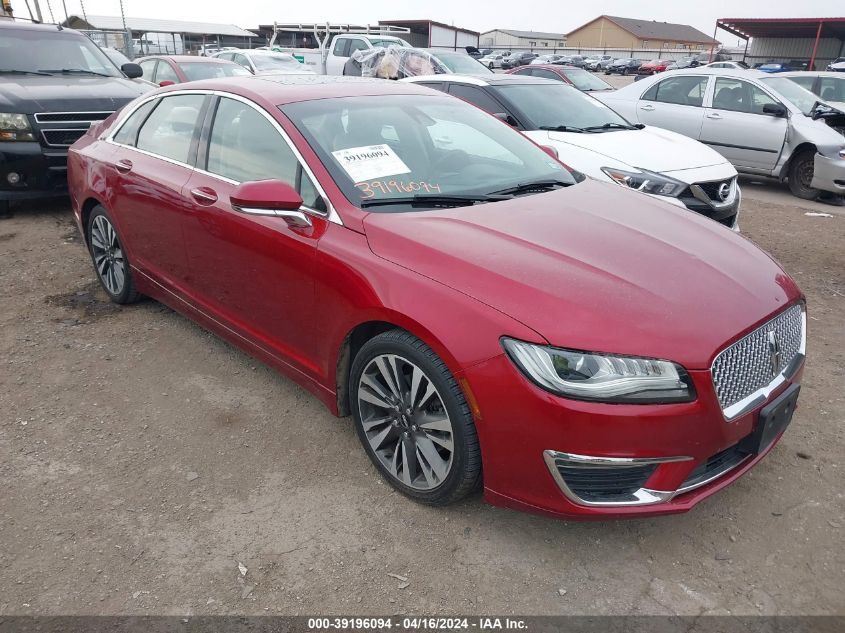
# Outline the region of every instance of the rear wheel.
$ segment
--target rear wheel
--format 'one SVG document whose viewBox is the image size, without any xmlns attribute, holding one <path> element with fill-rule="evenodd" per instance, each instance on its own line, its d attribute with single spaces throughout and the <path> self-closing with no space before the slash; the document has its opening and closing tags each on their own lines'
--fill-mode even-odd
<svg viewBox="0 0 845 633">
<path fill-rule="evenodd" d="M 491 71 L 494 70 L 494 63 L 490 62 L 488 65 L 488 66 Z"/>
<path fill-rule="evenodd" d="M 790 166 L 788 174 L 788 185 L 792 194 L 799 198 L 809 200 L 814 199 L 819 195 L 820 191 L 811 187 L 814 171 L 815 150 L 805 150 L 793 159 Z"/>
<path fill-rule="evenodd" d="M 364 344 L 354 360 L 349 383 L 350 397 L 358 436 L 368 456 L 384 478 L 402 493 L 415 500 L 430 505 L 446 505 L 464 497 L 480 483 L 481 467 L 479 443 L 471 413 L 461 390 L 443 361 L 424 343 L 406 331 L 397 329 L 380 334 Z"/>
<path fill-rule="evenodd" d="M 113 302 L 120 304 L 126 304 L 138 301 L 142 297 L 135 289 L 134 282 L 128 260 L 116 230 L 110 218 L 103 207 L 98 206 L 93 209 L 88 221 L 87 238 L 90 252 L 98 278 L 103 288 Z"/>
</svg>

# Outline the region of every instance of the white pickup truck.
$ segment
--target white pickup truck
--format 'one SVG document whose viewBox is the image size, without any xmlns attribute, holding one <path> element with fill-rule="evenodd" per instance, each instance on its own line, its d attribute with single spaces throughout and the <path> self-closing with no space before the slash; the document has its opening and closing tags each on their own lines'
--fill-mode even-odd
<svg viewBox="0 0 845 633">
<path fill-rule="evenodd" d="M 344 75 L 344 66 L 354 51 L 366 50 L 378 47 L 384 47 L 395 45 L 406 47 L 411 46 L 408 42 L 398 37 L 378 34 L 374 35 L 362 34 L 336 34 L 325 50 L 314 48 L 295 48 L 272 46 L 273 50 L 289 53 L 317 74 L 338 75 Z M 325 70 L 322 57 L 325 53 Z"/>
</svg>

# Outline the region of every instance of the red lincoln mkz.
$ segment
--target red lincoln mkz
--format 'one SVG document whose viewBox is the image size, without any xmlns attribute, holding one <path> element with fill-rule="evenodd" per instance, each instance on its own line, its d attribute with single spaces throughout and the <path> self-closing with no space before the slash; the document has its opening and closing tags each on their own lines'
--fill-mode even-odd
<svg viewBox="0 0 845 633">
<path fill-rule="evenodd" d="M 803 295 L 781 267 L 753 244 L 707 218 L 618 187 L 575 176 L 549 154 L 496 118 L 458 99 L 416 85 L 360 78 L 264 77 L 198 82 L 148 93 L 88 132 L 69 152 L 69 178 L 74 212 L 105 291 L 119 304 L 147 295 L 164 302 L 305 386 L 338 415 L 352 414 L 362 444 L 381 475 L 410 498 L 437 505 L 453 502 L 482 484 L 491 503 L 560 516 L 601 518 L 682 512 L 742 475 L 767 453 L 792 418 L 803 368 L 806 325 Z"/>
</svg>

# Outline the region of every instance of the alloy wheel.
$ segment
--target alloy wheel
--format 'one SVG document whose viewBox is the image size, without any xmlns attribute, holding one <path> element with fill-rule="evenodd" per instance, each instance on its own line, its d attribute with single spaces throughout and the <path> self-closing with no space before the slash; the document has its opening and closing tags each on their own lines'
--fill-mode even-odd
<svg viewBox="0 0 845 633">
<path fill-rule="evenodd" d="M 92 221 L 90 238 L 92 255 L 97 273 L 107 290 L 113 295 L 120 295 L 124 288 L 126 277 L 126 263 L 123 251 L 114 228 L 105 216 L 99 215 Z"/>
<path fill-rule="evenodd" d="M 445 481 L 452 467 L 454 452 L 453 427 L 442 398 L 434 384 L 421 368 L 403 357 L 392 354 L 382 354 L 372 359 L 362 373 L 357 390 L 358 404 L 363 430 L 373 452 L 389 474 L 399 482 L 413 489 L 427 491 L 438 487 Z"/>
</svg>

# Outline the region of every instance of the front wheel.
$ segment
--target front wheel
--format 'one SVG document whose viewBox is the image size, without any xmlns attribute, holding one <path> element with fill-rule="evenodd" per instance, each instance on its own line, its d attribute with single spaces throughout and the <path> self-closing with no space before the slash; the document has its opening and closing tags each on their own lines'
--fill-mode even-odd
<svg viewBox="0 0 845 633">
<path fill-rule="evenodd" d="M 349 395 L 358 436 L 369 458 L 386 480 L 403 494 L 421 503 L 438 506 L 455 502 L 470 493 L 481 482 L 481 463 L 479 443 L 470 409 L 459 386 L 443 361 L 424 343 L 406 331 L 395 329 L 376 336 L 361 347 L 353 363 L 349 384 Z"/>
<path fill-rule="evenodd" d="M 126 304 L 138 301 L 142 295 L 135 290 L 134 281 L 126 254 L 117 232 L 110 218 L 103 207 L 98 206 L 93 209 L 88 221 L 87 235 L 90 254 L 100 283 L 113 302 L 120 304 Z"/>
<path fill-rule="evenodd" d="M 815 199 L 819 195 L 819 190 L 811 187 L 814 171 L 815 150 L 806 150 L 800 154 L 791 162 L 788 174 L 788 185 L 791 192 L 796 197 L 807 200 Z"/>
</svg>

